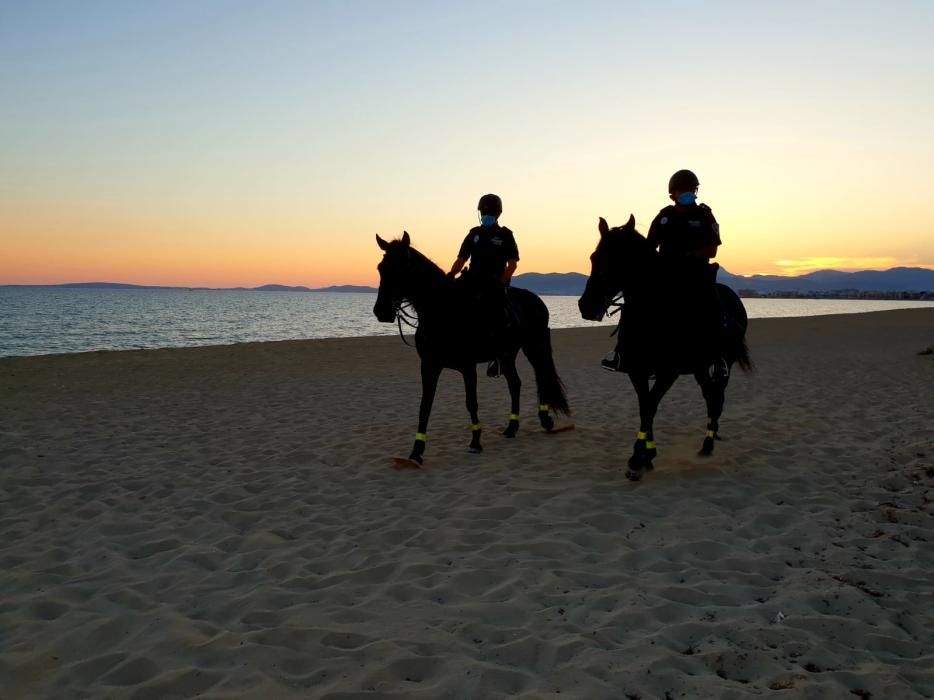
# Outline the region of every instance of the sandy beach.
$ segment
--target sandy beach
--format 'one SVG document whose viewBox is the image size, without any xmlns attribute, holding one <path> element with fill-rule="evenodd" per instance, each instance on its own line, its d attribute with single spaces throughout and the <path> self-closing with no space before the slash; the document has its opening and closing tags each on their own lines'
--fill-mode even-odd
<svg viewBox="0 0 934 700">
<path fill-rule="evenodd" d="M 930 698 L 934 690 L 934 355 L 918 354 L 934 344 L 934 309 L 752 321 L 748 339 L 757 372 L 732 377 L 715 456 L 698 458 L 707 413 L 694 380 L 682 377 L 660 407 L 656 469 L 635 485 L 623 473 L 638 424 L 636 400 L 626 377 L 601 370 L 598 360 L 613 346 L 606 327 L 554 331 L 555 364 L 567 386 L 576 430 L 548 436 L 537 427 L 533 373 L 523 359 L 522 429 L 514 441 L 499 436 L 510 413 L 505 381 L 480 377 L 485 452 L 468 455 L 469 425 L 459 374 L 444 373 L 431 420 L 425 470 L 395 471 L 391 457 L 407 455 L 415 429 L 419 392 L 416 352 L 392 337 L 267 343 L 207 348 L 97 353 L 0 360 L 0 698 L 553 698 L 670 700 L 680 698 Z"/>
</svg>

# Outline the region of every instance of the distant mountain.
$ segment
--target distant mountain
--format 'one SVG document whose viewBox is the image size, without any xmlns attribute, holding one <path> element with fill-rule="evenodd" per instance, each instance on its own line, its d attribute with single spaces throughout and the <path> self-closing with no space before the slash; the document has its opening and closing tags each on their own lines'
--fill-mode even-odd
<svg viewBox="0 0 934 700">
<path fill-rule="evenodd" d="M 532 272 L 515 275 L 512 279 L 512 285 L 527 289 L 541 295 L 555 295 L 578 296 L 582 293 L 587 280 L 587 275 L 575 272 L 565 273 L 539 273 Z"/>
<path fill-rule="evenodd" d="M 718 275 L 718 281 L 738 291 L 742 290 L 762 294 L 791 293 L 814 294 L 850 290 L 865 292 L 934 292 L 934 269 L 899 267 L 884 271 L 843 272 L 832 270 L 818 271 L 795 277 L 771 275 L 754 275 L 750 276 L 734 275 L 721 268 Z M 588 276 L 578 273 L 525 273 L 513 277 L 513 284 L 542 295 L 559 295 L 578 296 L 582 294 Z"/>
<path fill-rule="evenodd" d="M 737 291 L 758 294 L 825 294 L 850 290 L 861 292 L 890 293 L 909 292 L 934 294 L 934 270 L 925 268 L 897 267 L 883 271 L 872 271 L 845 272 L 833 270 L 822 270 L 795 277 L 772 275 L 737 276 L 721 268 L 717 280 Z M 362 285 L 337 285 L 320 288 L 271 284 L 253 288 L 204 288 L 151 286 L 104 282 L 52 285 L 0 285 L 0 287 L 37 286 L 64 288 L 133 289 L 180 289 L 228 291 L 232 289 L 244 291 L 328 292 L 333 293 L 372 293 L 378 291 L 374 287 Z M 556 295 L 579 296 L 583 291 L 588 276 L 577 272 L 561 273 L 542 273 L 530 272 L 514 276 L 513 284 L 542 295 Z"/>
<path fill-rule="evenodd" d="M 157 286 L 104 282 L 88 282 L 86 283 L 72 283 L 53 285 L 0 285 L 0 288 L 7 287 L 79 288 L 98 289 L 143 289 L 205 291 L 245 291 L 308 292 L 355 293 L 365 292 L 375 293 L 378 288 L 358 285 L 338 285 L 314 289 L 303 286 L 293 286 L 274 284 L 269 284 L 251 288 L 242 287 L 226 288 Z"/>
<path fill-rule="evenodd" d="M 56 285 L 10 285 L 13 286 L 48 286 L 62 288 L 95 288 L 118 289 L 170 289 L 173 287 L 165 287 L 106 282 L 88 282 L 86 283 L 71 283 Z"/>
<path fill-rule="evenodd" d="M 277 291 L 300 292 L 314 291 L 305 286 L 290 286 L 275 284 L 268 284 L 258 287 L 245 289 L 248 291 Z"/>
<path fill-rule="evenodd" d="M 718 280 L 738 291 L 743 290 L 753 291 L 760 294 L 789 293 L 827 293 L 848 290 L 864 292 L 934 292 L 934 270 L 923 268 L 898 267 L 883 271 L 870 271 L 844 272 L 833 270 L 822 270 L 795 277 L 790 277 L 771 275 L 755 275 L 749 276 L 733 275 L 722 268 L 718 276 Z"/>
<path fill-rule="evenodd" d="M 308 291 L 317 292 L 355 293 L 374 293 L 378 291 L 378 289 L 374 287 L 358 285 L 335 285 L 330 287 L 312 289 Z"/>
</svg>

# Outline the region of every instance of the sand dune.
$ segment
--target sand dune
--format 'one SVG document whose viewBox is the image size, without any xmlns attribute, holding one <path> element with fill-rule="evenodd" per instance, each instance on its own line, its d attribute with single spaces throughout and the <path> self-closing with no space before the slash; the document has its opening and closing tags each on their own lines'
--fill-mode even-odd
<svg viewBox="0 0 934 700">
<path fill-rule="evenodd" d="M 546 436 L 536 427 L 533 373 L 523 364 L 523 425 L 515 441 L 497 435 L 508 419 L 508 397 L 503 380 L 480 380 L 485 453 L 468 455 L 469 425 L 459 376 L 446 372 L 439 389 L 423 471 L 394 471 L 390 459 L 409 452 L 419 399 L 417 356 L 395 338 L 345 339 L 0 360 L 0 699 L 12 698 L 748 698 L 923 698 L 934 694 L 934 357 L 917 354 L 934 343 L 934 311 L 920 309 L 853 316 L 752 321 L 749 335 L 757 373 L 733 377 L 715 457 L 697 458 L 706 416 L 696 384 L 683 378 L 663 403 L 657 423 L 657 469 L 636 485 L 624 479 L 624 466 L 637 426 L 637 407 L 626 377 L 601 371 L 597 362 L 612 343 L 605 328 L 554 331 L 556 361 L 574 408 L 575 431 Z"/>
</svg>

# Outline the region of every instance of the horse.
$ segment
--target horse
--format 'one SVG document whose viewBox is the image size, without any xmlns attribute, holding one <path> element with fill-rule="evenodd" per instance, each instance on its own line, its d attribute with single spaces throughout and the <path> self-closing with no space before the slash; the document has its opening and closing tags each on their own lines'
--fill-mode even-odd
<svg viewBox="0 0 934 700">
<path fill-rule="evenodd" d="M 423 464 L 428 422 L 440 374 L 443 368 L 456 370 L 463 375 L 472 435 L 468 450 L 473 453 L 481 453 L 481 425 L 478 412 L 476 364 L 498 359 L 509 388 L 511 400 L 511 414 L 503 435 L 508 438 L 516 437 L 519 427 L 520 394 L 521 380 L 516 369 L 515 361 L 520 347 L 534 368 L 538 394 L 538 419 L 544 431 L 553 432 L 555 423 L 552 413 L 570 415 L 570 410 L 563 383 L 557 373 L 552 354 L 548 309 L 538 296 L 528 290 L 512 287 L 505 287 L 512 318 L 501 331 L 501 337 L 495 339 L 477 318 L 476 297 L 465 284 L 446 275 L 443 270 L 413 247 L 408 232 L 401 239 L 388 242 L 376 235 L 377 245 L 385 252 L 378 266 L 380 283 L 373 311 L 378 321 L 392 323 L 405 313 L 404 304 L 410 304 L 418 318 L 415 336 L 415 346 L 421 361 L 420 368 L 422 387 L 418 424 L 414 445 L 408 459 L 411 465 L 417 467 Z"/>
<path fill-rule="evenodd" d="M 722 314 L 723 329 L 698 328 L 698 321 L 689 322 L 692 302 L 672 291 L 672 280 L 660 255 L 636 229 L 634 216 L 624 226 L 611 228 L 600 218 L 600 240 L 591 258 L 592 270 L 577 306 L 585 320 L 600 321 L 621 294 L 625 299 L 625 325 L 621 317 L 618 332 L 624 333 L 624 356 L 630 358 L 624 367 L 637 394 L 640 414 L 640 426 L 625 476 L 636 482 L 651 468 L 657 453 L 653 423 L 660 401 L 681 374 L 693 374 L 701 389 L 708 410 L 707 430 L 698 455 L 712 456 L 718 435 L 730 370 L 735 362 L 745 371 L 751 371 L 752 365 L 745 339 L 748 322 L 745 308 L 737 294 L 727 286 L 717 283 L 715 287 Z M 710 341 L 705 346 L 698 332 L 715 333 L 716 350 L 727 363 L 725 373 L 708 373 Z"/>
</svg>

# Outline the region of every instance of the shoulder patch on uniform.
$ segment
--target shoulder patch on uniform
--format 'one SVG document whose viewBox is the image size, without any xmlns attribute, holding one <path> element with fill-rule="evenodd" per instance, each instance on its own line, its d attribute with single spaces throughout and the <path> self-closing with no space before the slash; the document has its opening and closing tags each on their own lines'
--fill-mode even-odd
<svg viewBox="0 0 934 700">
<path fill-rule="evenodd" d="M 662 225 L 667 224 L 668 220 L 668 218 L 667 216 L 663 216 L 659 221 L 660 224 Z"/>
<path fill-rule="evenodd" d="M 479 234 L 475 234 L 473 238 L 473 242 L 476 243 L 478 242 L 480 238 Z"/>
</svg>

